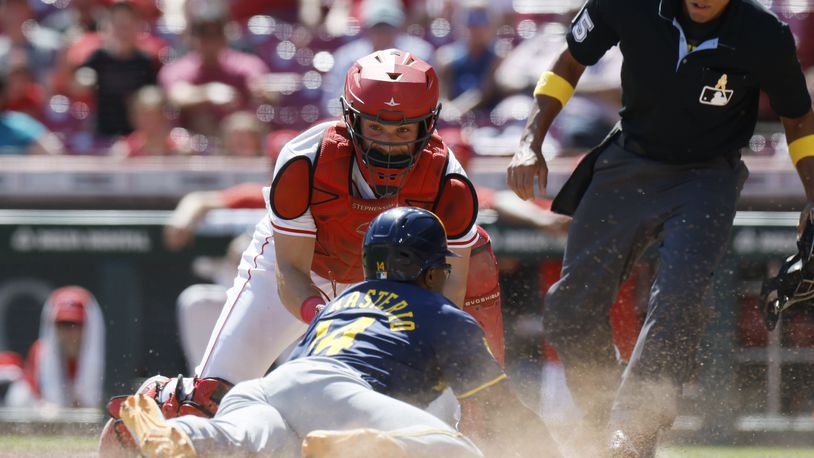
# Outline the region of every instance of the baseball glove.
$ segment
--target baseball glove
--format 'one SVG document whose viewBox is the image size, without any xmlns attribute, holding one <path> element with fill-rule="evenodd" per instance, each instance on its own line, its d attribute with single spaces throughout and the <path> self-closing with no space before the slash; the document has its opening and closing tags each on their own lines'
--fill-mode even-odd
<svg viewBox="0 0 814 458">
<path fill-rule="evenodd" d="M 797 304 L 805 306 L 814 306 L 814 257 L 812 253 L 814 246 L 814 210 L 812 210 L 806 218 L 801 236 L 797 240 L 798 251 L 784 262 L 776 276 L 765 280 L 762 285 L 760 297 L 760 305 L 766 327 L 770 331 L 775 328 L 782 312 Z M 770 295 L 774 298 L 769 300 Z"/>
</svg>

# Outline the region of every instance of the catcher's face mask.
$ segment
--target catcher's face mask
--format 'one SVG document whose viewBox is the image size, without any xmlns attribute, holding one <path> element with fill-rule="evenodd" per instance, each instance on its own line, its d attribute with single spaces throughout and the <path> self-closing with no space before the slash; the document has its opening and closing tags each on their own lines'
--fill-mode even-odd
<svg viewBox="0 0 814 458">
<path fill-rule="evenodd" d="M 797 242 L 798 252 L 784 262 L 776 276 L 765 280 L 761 288 L 760 303 L 765 324 L 768 330 L 773 330 L 778 322 L 781 312 L 796 304 L 814 305 L 814 257 L 811 252 L 814 247 L 814 210 L 807 219 L 802 233 Z M 768 300 L 769 296 L 774 296 L 773 300 Z"/>
</svg>

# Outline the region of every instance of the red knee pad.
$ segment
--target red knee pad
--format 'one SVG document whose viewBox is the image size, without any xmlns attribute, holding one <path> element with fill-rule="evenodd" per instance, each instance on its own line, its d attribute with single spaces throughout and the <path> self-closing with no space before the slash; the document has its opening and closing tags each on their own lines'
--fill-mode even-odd
<svg viewBox="0 0 814 458">
<path fill-rule="evenodd" d="M 465 299 L 463 310 L 467 312 L 475 318 L 484 330 L 488 344 L 495 358 L 503 367 L 504 361 L 504 331 L 500 297 L 499 274 L 496 258 L 492 249 L 489 236 L 483 228 L 478 227 L 480 239 L 471 252 Z"/>
</svg>

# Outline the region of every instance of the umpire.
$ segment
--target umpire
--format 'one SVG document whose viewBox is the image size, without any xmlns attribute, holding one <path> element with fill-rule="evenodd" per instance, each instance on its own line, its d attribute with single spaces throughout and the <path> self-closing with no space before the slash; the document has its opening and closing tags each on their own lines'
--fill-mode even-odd
<svg viewBox="0 0 814 458">
<path fill-rule="evenodd" d="M 518 149 L 508 168 L 507 184 L 524 200 L 534 197 L 534 176 L 541 194 L 546 188 L 547 168 L 540 149 L 548 128 L 571 94 L 586 66 L 594 64 L 612 46 L 619 45 L 623 55 L 621 121 L 602 144 L 584 158 L 554 202 L 555 210 L 573 214 L 561 277 L 545 297 L 545 333 L 564 363 L 569 386 L 595 433 L 608 433 L 612 456 L 653 456 L 659 430 L 672 424 L 678 392 L 689 373 L 709 310 L 703 299 L 728 241 L 740 189 L 748 174 L 738 151 L 749 142 L 757 120 L 759 90 L 765 91 L 785 130 L 791 156 L 805 188 L 808 209 L 814 201 L 814 119 L 790 28 L 755 0 L 589 0 L 573 20 L 567 36 L 567 47 L 535 87 L 535 102 Z M 612 342 L 608 311 L 622 281 L 645 249 L 658 240 L 660 264 L 650 293 L 647 317 L 629 363 L 621 376 Z"/>
</svg>

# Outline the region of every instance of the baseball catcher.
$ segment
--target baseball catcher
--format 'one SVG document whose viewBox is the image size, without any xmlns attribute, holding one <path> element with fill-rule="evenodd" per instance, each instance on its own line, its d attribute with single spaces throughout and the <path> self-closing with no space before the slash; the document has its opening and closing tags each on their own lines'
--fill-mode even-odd
<svg viewBox="0 0 814 458">
<path fill-rule="evenodd" d="M 760 303 L 765 324 L 769 332 L 774 329 L 780 317 L 781 313 L 796 304 L 809 305 L 814 304 L 814 263 L 812 259 L 812 249 L 814 249 L 814 209 L 812 209 L 807 216 L 802 232 L 799 236 L 797 242 L 798 251 L 784 262 L 776 276 L 764 280 L 761 290 Z M 772 300 L 767 300 L 770 295 L 774 296 Z"/>
</svg>

